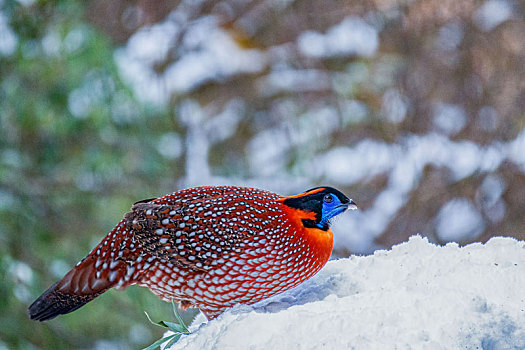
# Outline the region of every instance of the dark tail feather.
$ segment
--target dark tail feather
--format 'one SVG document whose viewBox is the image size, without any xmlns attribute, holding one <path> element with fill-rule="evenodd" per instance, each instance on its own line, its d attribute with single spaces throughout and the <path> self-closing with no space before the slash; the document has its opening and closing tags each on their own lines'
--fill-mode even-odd
<svg viewBox="0 0 525 350">
<path fill-rule="evenodd" d="M 125 258 L 133 261 L 139 251 L 127 249 L 133 240 L 125 240 L 126 229 L 124 220 L 122 220 L 89 255 L 72 269 L 59 281 L 42 294 L 29 308 L 29 315 L 31 319 L 41 321 L 49 320 L 61 314 L 67 314 L 81 307 L 112 287 L 124 288 L 131 283 L 130 276 L 125 277 L 128 267 Z M 130 252 L 115 258 L 112 250 L 115 246 Z M 127 242 L 127 246 L 120 246 L 123 241 Z"/>
<path fill-rule="evenodd" d="M 29 308 L 29 315 L 32 320 L 43 321 L 52 319 L 61 314 L 67 314 L 79 308 L 96 297 L 98 295 L 86 295 L 64 294 L 57 290 L 58 281 L 45 292 L 34 302 L 33 302 Z"/>
<path fill-rule="evenodd" d="M 124 275 L 126 270 L 125 263 L 121 261 L 116 262 L 112 269 L 101 269 L 97 272 L 95 264 L 97 259 L 90 254 L 86 259 L 66 274 L 63 279 L 53 285 L 46 291 L 34 302 L 30 306 L 28 310 L 31 319 L 41 321 L 52 319 L 59 315 L 69 313 L 79 308 L 117 284 Z"/>
</svg>

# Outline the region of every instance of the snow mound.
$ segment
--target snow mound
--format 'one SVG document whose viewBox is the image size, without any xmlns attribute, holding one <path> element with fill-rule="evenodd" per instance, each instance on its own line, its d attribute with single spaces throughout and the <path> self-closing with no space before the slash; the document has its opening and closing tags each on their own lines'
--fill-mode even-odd
<svg viewBox="0 0 525 350">
<path fill-rule="evenodd" d="M 313 278 L 292 290 L 251 306 L 236 306 L 212 321 L 205 323 L 202 314 L 197 318 L 190 329 L 193 333 L 182 338 L 171 349 L 411 349 L 525 349 L 525 242 L 509 238 L 493 238 L 485 244 L 475 243 L 461 248 L 453 242 L 442 247 L 431 244 L 425 237 L 413 236 L 409 240 L 386 251 L 377 251 L 371 256 L 355 256 L 330 262 Z"/>
</svg>

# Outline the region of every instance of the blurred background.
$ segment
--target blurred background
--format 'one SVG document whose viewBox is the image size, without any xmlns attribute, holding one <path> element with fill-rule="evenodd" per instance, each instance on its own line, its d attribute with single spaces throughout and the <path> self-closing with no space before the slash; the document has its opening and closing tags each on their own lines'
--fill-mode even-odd
<svg viewBox="0 0 525 350">
<path fill-rule="evenodd" d="M 105 1 L 68 1 L 0 0 L 0 281 L 0 348 L 45 349 L 123 349 L 144 347 L 161 336 L 163 330 L 149 325 L 142 311 L 146 311 L 155 319 L 171 319 L 170 305 L 157 299 L 147 289 L 134 286 L 124 292 L 110 291 L 77 312 L 41 324 L 29 321 L 25 308 L 91 250 L 135 202 L 195 185 L 226 184 L 255 186 L 288 195 L 319 185 L 330 185 L 343 191 L 357 202 L 361 210 L 340 216 L 334 225 L 335 241 L 334 258 L 369 253 L 395 245 L 418 233 L 437 244 L 483 242 L 496 235 L 525 238 L 525 3 L 507 0 L 365 0 L 343 1 L 290 0 L 222 1 L 193 0 Z"/>
</svg>

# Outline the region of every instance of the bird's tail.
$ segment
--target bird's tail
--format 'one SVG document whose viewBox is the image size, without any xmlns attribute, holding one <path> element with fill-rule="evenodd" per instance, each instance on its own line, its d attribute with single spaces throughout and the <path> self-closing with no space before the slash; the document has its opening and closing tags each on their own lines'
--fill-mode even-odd
<svg viewBox="0 0 525 350">
<path fill-rule="evenodd" d="M 83 260 L 71 270 L 59 281 L 53 285 L 47 290 L 35 301 L 30 306 L 28 310 L 30 318 L 33 320 L 43 321 L 51 319 L 61 314 L 67 314 L 79 308 L 95 298 L 109 289 L 113 287 L 122 287 L 126 284 L 124 279 L 127 269 L 127 263 L 123 260 L 118 258 L 114 259 L 115 254 L 104 251 L 105 248 L 110 246 L 109 241 L 119 244 L 122 239 L 117 235 L 124 230 L 122 222 Z"/>
</svg>

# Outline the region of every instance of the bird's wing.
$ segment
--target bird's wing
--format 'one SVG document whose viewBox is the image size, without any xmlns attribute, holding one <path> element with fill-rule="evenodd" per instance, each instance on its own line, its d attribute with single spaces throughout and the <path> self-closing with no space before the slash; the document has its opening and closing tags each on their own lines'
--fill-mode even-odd
<svg viewBox="0 0 525 350">
<path fill-rule="evenodd" d="M 240 188 L 230 187 L 201 187 L 190 190 L 180 191 L 173 194 L 149 201 L 141 201 L 134 204 L 131 211 L 125 215 L 126 228 L 135 236 L 145 252 L 181 267 L 204 271 L 214 264 L 228 258 L 243 240 L 249 236 L 257 235 L 263 229 L 261 225 L 250 223 L 251 227 L 242 223 L 243 221 L 236 217 L 240 211 L 244 211 L 249 206 L 246 200 L 234 200 L 242 195 L 231 195 L 238 192 Z M 262 205 L 259 210 L 265 210 Z"/>
</svg>

